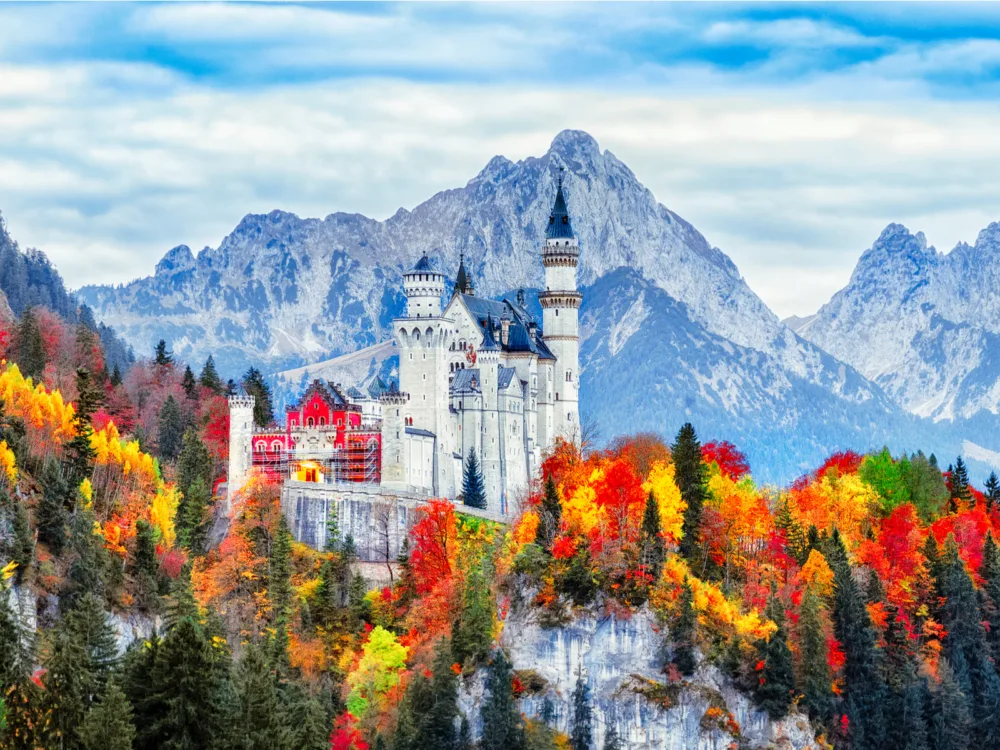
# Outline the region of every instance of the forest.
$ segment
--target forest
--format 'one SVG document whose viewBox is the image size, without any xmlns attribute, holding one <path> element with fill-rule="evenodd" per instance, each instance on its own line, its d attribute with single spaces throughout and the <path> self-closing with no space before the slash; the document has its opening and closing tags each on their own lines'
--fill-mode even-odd
<svg viewBox="0 0 1000 750">
<path fill-rule="evenodd" d="M 654 434 L 622 436 L 601 447 L 559 443 L 509 525 L 462 514 L 462 506 L 439 498 L 422 505 L 387 584 L 372 588 L 356 566 L 354 543 L 331 518 L 326 550 L 294 543 L 280 508 L 278 485 L 255 478 L 228 509 L 218 490 L 225 473 L 228 427 L 226 395 L 241 386 L 256 396 L 258 424 L 274 421 L 265 379 L 253 368 L 238 383 L 221 381 L 211 358 L 196 371 L 173 358 L 164 342 L 133 364 L 112 363 L 86 314 L 70 318 L 30 305 L 0 321 L 0 747 L 105 750 L 168 748 L 501 749 L 595 748 L 588 683 L 581 673 L 573 694 L 569 726 L 559 732 L 548 714 L 522 715 L 518 699 L 537 688 L 497 645 L 510 612 L 530 609 L 546 628 L 562 628 L 582 612 L 624 617 L 644 608 L 660 623 L 662 678 L 644 696 L 664 707 L 704 664 L 715 664 L 769 716 L 808 715 L 819 747 L 934 750 L 1000 746 L 1000 479 L 974 488 L 961 456 L 942 468 L 933 454 L 837 453 L 787 487 L 759 486 L 736 445 L 702 440 L 688 423 L 668 441 Z M 477 676 L 486 680 L 479 716 L 463 715 L 459 698 Z M 740 736 L 736 718 L 713 706 L 703 719 Z M 625 746 L 613 731 L 601 745 L 607 750 Z"/>
</svg>

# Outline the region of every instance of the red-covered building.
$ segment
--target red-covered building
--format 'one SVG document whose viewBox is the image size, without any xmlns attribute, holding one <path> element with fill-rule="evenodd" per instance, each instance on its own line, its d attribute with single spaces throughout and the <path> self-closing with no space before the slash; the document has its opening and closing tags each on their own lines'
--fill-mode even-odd
<svg viewBox="0 0 1000 750">
<path fill-rule="evenodd" d="M 285 429 L 256 429 L 252 439 L 253 469 L 274 479 L 316 482 L 380 482 L 381 464 L 381 427 L 369 419 L 363 424 L 361 404 L 352 401 L 337 386 L 314 379 L 297 403 L 287 408 Z"/>
</svg>

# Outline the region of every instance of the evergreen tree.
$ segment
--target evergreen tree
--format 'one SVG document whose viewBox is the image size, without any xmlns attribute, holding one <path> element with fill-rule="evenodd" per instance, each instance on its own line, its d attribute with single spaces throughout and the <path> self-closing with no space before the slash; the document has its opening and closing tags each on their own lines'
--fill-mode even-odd
<svg viewBox="0 0 1000 750">
<path fill-rule="evenodd" d="M 1000 665 L 1000 549 L 994 540 L 992 533 L 988 532 L 983 547 L 983 557 L 980 569 L 980 574 L 983 580 L 982 597 L 983 620 L 988 625 L 986 636 L 990 654 L 996 664 Z"/>
<path fill-rule="evenodd" d="M 66 505 L 72 496 L 59 463 L 51 457 L 44 465 L 42 480 L 43 493 L 36 512 L 36 520 L 39 540 L 45 544 L 53 555 L 58 556 L 62 554 L 66 542 L 67 528 L 67 518 Z"/>
<path fill-rule="evenodd" d="M 131 750 L 136 731 L 134 726 L 132 708 L 120 686 L 113 678 L 108 683 L 98 702 L 92 706 L 87 713 L 79 730 L 80 745 L 83 750 Z"/>
<path fill-rule="evenodd" d="M 195 429 L 189 428 L 184 433 L 177 468 L 177 486 L 182 494 L 182 501 L 181 506 L 178 510 L 178 516 L 183 517 L 191 485 L 196 481 L 200 480 L 203 486 L 203 490 L 210 493 L 214 476 L 214 465 L 211 455 Z"/>
<path fill-rule="evenodd" d="M 162 642 L 156 645 L 153 666 L 144 677 L 148 685 L 142 692 L 143 698 L 140 704 L 135 704 L 137 733 L 135 747 L 139 750 L 184 750 L 215 747 L 223 736 L 223 711 L 227 665 L 220 649 L 213 647 L 203 627 L 191 617 L 184 617 L 172 627 Z"/>
<path fill-rule="evenodd" d="M 47 358 L 39 324 L 33 307 L 27 307 L 22 314 L 14 335 L 14 342 L 11 351 L 13 359 L 25 377 L 31 377 L 36 383 L 41 377 L 47 363 Z"/>
<path fill-rule="evenodd" d="M 271 664 L 281 675 L 288 667 L 288 634 L 292 603 L 291 570 L 291 550 L 292 538 L 284 514 L 279 514 L 279 521 L 269 562 L 269 569 L 267 587 L 269 603 L 272 611 L 272 625 L 274 632 L 271 645 Z"/>
<path fill-rule="evenodd" d="M 933 455 L 929 458 L 925 457 L 923 453 L 919 451 L 909 457 L 909 467 L 904 479 L 909 489 L 911 500 L 917 509 L 920 516 L 924 521 L 930 521 L 937 517 L 949 500 L 949 491 L 936 460 Z"/>
<path fill-rule="evenodd" d="M 682 529 L 683 535 L 680 544 L 680 552 L 689 561 L 695 564 L 700 556 L 700 529 L 702 510 L 705 497 L 705 465 L 702 460 L 701 447 L 694 429 L 690 423 L 685 423 L 681 428 L 672 449 L 672 455 L 675 468 L 675 480 L 682 497 L 687 505 L 684 514 Z"/>
<path fill-rule="evenodd" d="M 784 532 L 784 536 L 789 549 L 800 566 L 804 565 L 811 549 L 807 535 L 803 528 L 792 516 L 787 496 L 782 495 L 779 500 L 778 510 L 775 516 L 775 526 Z"/>
<path fill-rule="evenodd" d="M 362 575 L 357 571 L 351 578 L 348 587 L 348 605 L 353 623 L 357 627 L 361 627 L 362 624 L 371 620 L 371 605 L 366 596 L 368 590 L 367 585 Z"/>
<path fill-rule="evenodd" d="M 984 485 L 986 500 L 986 506 L 988 511 L 992 510 L 997 507 L 1000 500 L 1000 480 L 995 471 L 992 470 Z"/>
<path fill-rule="evenodd" d="M 156 555 L 156 544 L 154 531 L 151 525 L 142 518 L 136 521 L 136 539 L 132 570 L 137 582 L 138 603 L 148 609 L 153 607 L 158 589 L 157 580 L 159 569 L 159 565 Z"/>
<path fill-rule="evenodd" d="M 641 530 L 641 562 L 652 576 L 654 584 L 659 578 L 666 552 L 665 544 L 661 533 L 659 504 L 654 494 L 650 491 L 646 502 Z"/>
<path fill-rule="evenodd" d="M 943 658 L 938 665 L 939 680 L 930 703 L 929 717 L 931 745 L 935 750 L 966 750 L 972 746 L 972 720 L 967 697 L 957 683 L 948 660 Z"/>
<path fill-rule="evenodd" d="M 928 750 L 927 728 L 924 713 L 924 706 L 928 698 L 925 680 L 918 675 L 918 667 L 915 656 L 910 647 L 908 635 L 896 612 L 892 612 L 887 619 L 884 650 L 885 678 L 889 693 L 887 703 L 886 714 L 894 718 L 887 726 L 885 746 L 891 748 L 898 747 L 910 750 Z"/>
<path fill-rule="evenodd" d="M 463 501 L 466 506 L 485 509 L 487 505 L 485 490 L 485 485 L 475 448 L 470 448 L 469 455 L 466 461 L 463 474 Z"/>
<path fill-rule="evenodd" d="M 11 526 L 11 535 L 0 547 L 6 558 L 17 565 L 15 572 L 18 582 L 23 581 L 25 574 L 29 571 L 34 555 L 34 535 L 31 529 L 27 510 L 25 504 L 9 496 L 4 489 L 0 487 L 0 513 L 6 506 Z"/>
<path fill-rule="evenodd" d="M 573 709 L 570 736 L 570 747 L 574 750 L 590 750 L 593 743 L 592 730 L 592 710 L 589 697 L 589 688 L 586 681 L 583 677 L 582 672 L 578 671 L 576 684 L 572 695 Z"/>
<path fill-rule="evenodd" d="M 213 356 L 209 355 L 199 376 L 199 384 L 204 387 L 209 389 L 217 395 L 222 395 L 226 389 L 216 369 Z"/>
<path fill-rule="evenodd" d="M 157 344 L 154 351 L 154 364 L 159 367 L 165 367 L 173 365 L 173 357 L 171 353 L 167 351 L 167 346 L 165 340 L 161 339 Z"/>
<path fill-rule="evenodd" d="M 820 597 L 808 590 L 803 597 L 798 625 L 800 648 L 800 683 L 803 695 L 802 703 L 811 718 L 825 724 L 831 714 L 833 695 L 831 689 L 831 678 L 829 665 L 827 661 L 827 645 L 823 626 L 822 603 Z"/>
<path fill-rule="evenodd" d="M 177 459 L 181 450 L 184 431 L 184 422 L 182 412 L 172 395 L 167 397 L 159 412 L 158 419 L 158 441 L 159 455 L 163 460 L 172 461 Z"/>
<path fill-rule="evenodd" d="M 192 370 L 189 365 L 186 365 L 184 373 L 182 377 L 182 387 L 187 398 L 193 400 L 197 398 L 197 384 Z"/>
<path fill-rule="evenodd" d="M 420 744 L 422 726 L 426 718 L 430 713 L 434 704 L 434 695 L 430 680 L 422 669 L 415 672 L 408 686 L 400 705 L 396 731 L 393 744 L 393 750 L 418 750 L 426 745 Z"/>
<path fill-rule="evenodd" d="M 32 634 L 24 625 L 16 611 L 10 606 L 9 593 L 5 583 L 0 579 L 0 696 L 4 695 L 8 688 L 27 679 L 33 665 L 32 642 Z"/>
<path fill-rule="evenodd" d="M 338 552 L 340 548 L 341 543 L 339 523 L 339 516 L 337 506 L 331 504 L 330 512 L 327 513 L 326 530 L 326 537 L 324 546 L 324 550 L 328 552 Z"/>
<path fill-rule="evenodd" d="M 526 750 L 526 746 L 522 722 L 513 693 L 513 676 L 510 663 L 502 650 L 497 650 L 488 670 L 486 687 L 488 695 L 482 709 L 483 726 L 480 750 Z"/>
<path fill-rule="evenodd" d="M 455 721 L 458 715 L 457 695 L 458 677 L 452 670 L 451 649 L 447 641 L 440 641 L 438 645 L 432 666 L 431 691 L 433 702 L 418 736 L 419 742 L 415 747 L 438 748 L 442 750 L 455 750 L 458 739 L 455 729 Z"/>
<path fill-rule="evenodd" d="M 114 365 L 110 379 L 111 386 L 116 388 L 122 384 L 122 377 L 120 369 L 118 363 L 114 364 Z"/>
<path fill-rule="evenodd" d="M 233 746 L 242 750 L 291 750 L 292 734 L 282 720 L 281 709 L 275 680 L 262 651 L 256 644 L 249 644 L 235 670 L 234 685 L 236 700 L 235 710 L 227 719 L 229 733 L 234 737 Z"/>
<path fill-rule="evenodd" d="M 178 520 L 177 537 L 180 545 L 194 554 L 198 555 L 203 553 L 206 535 L 205 516 L 210 500 L 209 491 L 202 478 L 198 478 L 189 486 L 182 505 L 178 512 Z"/>
<path fill-rule="evenodd" d="M 251 367 L 244 376 L 242 382 L 243 387 L 247 394 L 255 397 L 254 412 L 254 421 L 258 426 L 265 427 L 273 423 L 274 421 L 271 391 L 262 374 L 258 369 Z"/>
<path fill-rule="evenodd" d="M 794 678 L 791 652 L 788 646 L 785 625 L 784 607 L 773 591 L 766 611 L 768 618 L 775 622 L 777 629 L 763 645 L 760 656 L 764 664 L 756 694 L 757 702 L 774 721 L 787 715 L 794 693 Z"/>
<path fill-rule="evenodd" d="M 454 661 L 463 666 L 475 667 L 486 662 L 489 655 L 492 639 L 493 612 L 492 611 L 489 586 L 480 568 L 474 567 L 466 577 L 463 591 L 462 606 L 452 625 L 452 649 Z"/>
<path fill-rule="evenodd" d="M 461 719 L 457 743 L 457 750 L 473 750 L 473 745 L 470 725 L 467 718 L 463 715 Z"/>
<path fill-rule="evenodd" d="M 605 740 L 603 746 L 603 750 L 625 750 L 624 744 L 618 734 L 616 729 L 613 725 L 608 728 L 608 730 L 605 735 Z"/>
<path fill-rule="evenodd" d="M 540 509 L 540 522 L 537 537 L 538 542 L 543 549 L 550 550 L 553 541 L 559 532 L 562 510 L 555 481 L 551 474 L 546 478 L 544 493 Z"/>
<path fill-rule="evenodd" d="M 678 612 L 671 632 L 674 643 L 673 662 L 682 675 L 687 676 L 692 675 L 696 667 L 695 650 L 695 629 L 697 621 L 697 616 L 693 606 L 694 602 L 693 589 L 686 577 L 678 601 Z"/>
<path fill-rule="evenodd" d="M 330 746 L 329 738 L 331 733 L 331 728 L 327 714 L 318 698 L 306 696 L 304 700 L 298 702 L 290 717 L 290 724 L 292 735 L 291 747 L 295 750 L 329 750 Z"/>
<path fill-rule="evenodd" d="M 885 697 L 885 686 L 879 673 L 874 630 L 866 606 L 865 599 L 853 578 L 845 549 L 838 531 L 835 530 L 828 545 L 828 561 L 834 573 L 834 599 L 833 618 L 835 635 L 843 647 L 845 658 L 844 676 L 851 741 L 853 750 L 877 749 L 881 747 L 885 731 L 885 724 L 882 711 Z"/>
<path fill-rule="evenodd" d="M 97 518 L 92 509 L 78 508 L 70 523 L 70 542 L 74 555 L 69 572 L 69 586 L 60 603 L 64 611 L 72 608 L 79 597 L 89 592 L 103 597 L 105 586 L 105 572 L 108 566 L 108 553 L 103 544 L 98 542 L 94 534 L 94 528 Z"/>
<path fill-rule="evenodd" d="M 70 486 L 75 489 L 83 480 L 91 475 L 96 454 L 91 444 L 92 427 L 91 418 L 103 399 L 103 393 L 86 368 L 78 368 L 76 372 L 76 385 L 78 393 L 73 422 L 75 430 L 74 436 L 67 445 L 69 470 L 67 479 Z"/>
</svg>

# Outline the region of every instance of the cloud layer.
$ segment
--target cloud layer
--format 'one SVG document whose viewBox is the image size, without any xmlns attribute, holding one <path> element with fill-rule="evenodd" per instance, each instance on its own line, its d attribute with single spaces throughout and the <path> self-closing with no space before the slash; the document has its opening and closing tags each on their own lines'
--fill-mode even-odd
<svg viewBox="0 0 1000 750">
<path fill-rule="evenodd" d="M 245 214 L 280 208 L 311 216 L 350 210 L 381 218 L 471 178 L 497 152 L 515 160 L 543 153 L 554 134 L 565 127 L 584 128 L 635 170 L 659 200 L 689 220 L 735 260 L 754 289 L 781 315 L 811 313 L 846 281 L 856 259 L 889 221 L 901 221 L 947 250 L 1000 216 L 1000 108 L 995 103 L 1000 57 L 1000 20 L 992 6 L 958 6 L 945 18 L 937 6 L 887 7 L 581 5 L 420 6 L 168 5 L 0 6 L 0 205 L 14 238 L 47 251 L 72 285 L 124 281 L 150 272 L 162 253 L 176 244 L 215 245 Z"/>
</svg>

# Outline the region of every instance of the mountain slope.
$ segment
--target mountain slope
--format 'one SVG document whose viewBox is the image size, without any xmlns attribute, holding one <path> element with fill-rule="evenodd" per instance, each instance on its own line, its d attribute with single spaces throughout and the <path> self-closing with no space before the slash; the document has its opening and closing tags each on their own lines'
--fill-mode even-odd
<svg viewBox="0 0 1000 750">
<path fill-rule="evenodd" d="M 974 246 L 961 243 L 945 256 L 927 245 L 923 233 L 912 234 L 902 225 L 891 224 L 860 259 L 848 285 L 798 330 L 799 334 L 851 365 L 883 387 L 894 400 L 911 412 L 938 420 L 967 419 L 980 412 L 997 413 L 1000 408 L 1000 224 L 992 224 L 981 232 Z"/>
</svg>

